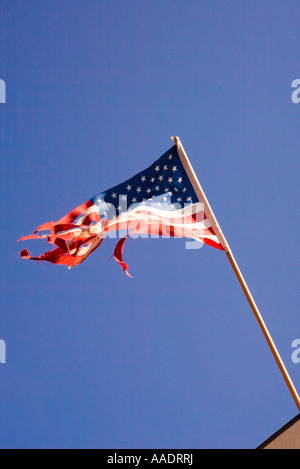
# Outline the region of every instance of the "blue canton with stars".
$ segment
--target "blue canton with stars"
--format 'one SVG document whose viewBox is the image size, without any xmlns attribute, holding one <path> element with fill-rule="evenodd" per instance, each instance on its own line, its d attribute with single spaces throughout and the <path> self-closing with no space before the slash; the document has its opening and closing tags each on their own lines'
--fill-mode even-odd
<svg viewBox="0 0 300 469">
<path fill-rule="evenodd" d="M 133 208 L 139 205 L 149 206 L 169 211 L 178 210 L 189 204 L 198 202 L 195 192 L 178 155 L 177 146 L 175 145 L 164 154 L 154 163 L 148 168 L 125 182 L 95 196 L 90 200 L 99 208 L 101 219 L 112 219 Z"/>
</svg>

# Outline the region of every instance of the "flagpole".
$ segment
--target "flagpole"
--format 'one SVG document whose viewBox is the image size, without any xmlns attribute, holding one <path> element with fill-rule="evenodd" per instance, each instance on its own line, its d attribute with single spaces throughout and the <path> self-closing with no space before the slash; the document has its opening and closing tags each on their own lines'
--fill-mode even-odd
<svg viewBox="0 0 300 469">
<path fill-rule="evenodd" d="M 179 156 L 184 167 L 189 177 L 200 203 L 204 203 L 206 216 L 210 219 L 213 228 L 216 234 L 219 238 L 229 260 L 251 308 L 260 327 L 272 353 L 298 409 L 300 412 L 300 398 L 288 372 L 272 338 L 251 293 L 238 265 L 225 237 L 216 218 L 204 192 L 197 177 L 179 138 L 177 137 L 172 137 L 177 147 Z"/>
</svg>

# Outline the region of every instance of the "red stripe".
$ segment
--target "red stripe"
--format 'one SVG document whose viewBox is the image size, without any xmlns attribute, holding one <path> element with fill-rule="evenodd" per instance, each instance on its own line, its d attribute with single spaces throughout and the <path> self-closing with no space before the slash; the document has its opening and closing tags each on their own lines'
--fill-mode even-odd
<svg viewBox="0 0 300 469">
<path fill-rule="evenodd" d="M 114 252 L 114 256 L 116 260 L 125 272 L 128 277 L 133 278 L 129 273 L 127 264 L 123 262 L 123 251 L 125 242 L 127 239 L 129 235 L 127 235 L 127 236 L 121 239 L 117 244 Z"/>
</svg>

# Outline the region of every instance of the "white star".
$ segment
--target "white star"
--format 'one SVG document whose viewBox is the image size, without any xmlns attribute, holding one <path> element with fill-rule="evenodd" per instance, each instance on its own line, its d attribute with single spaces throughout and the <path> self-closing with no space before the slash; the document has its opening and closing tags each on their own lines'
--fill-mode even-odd
<svg viewBox="0 0 300 469">
<path fill-rule="evenodd" d="M 187 188 L 185 186 L 183 189 L 184 194 L 187 190 Z"/>
<path fill-rule="evenodd" d="M 109 212 L 105 211 L 104 211 L 103 215 L 106 216 L 107 216 L 107 213 Z"/>
<path fill-rule="evenodd" d="M 157 167 L 156 165 L 155 170 L 157 173 L 160 169 L 160 167 L 158 166 Z"/>
<path fill-rule="evenodd" d="M 183 201 L 182 200 L 182 198 L 178 197 L 177 200 L 179 202 Z"/>
<path fill-rule="evenodd" d="M 126 201 L 127 200 L 127 196 L 125 195 L 123 195 L 121 199 L 123 200 L 121 201 Z"/>
<path fill-rule="evenodd" d="M 155 178 L 153 176 L 151 179 L 151 183 L 154 183 L 155 182 Z"/>
<path fill-rule="evenodd" d="M 174 188 L 175 192 L 178 192 L 180 190 L 176 187 Z"/>
<path fill-rule="evenodd" d="M 115 193 L 113 193 L 112 196 L 113 199 L 117 198 L 117 194 Z"/>
<path fill-rule="evenodd" d="M 172 160 L 173 156 L 171 153 L 169 156 L 169 160 Z"/>
<path fill-rule="evenodd" d="M 165 188 L 165 190 L 164 190 L 166 193 L 169 192 L 169 188 Z"/>
<path fill-rule="evenodd" d="M 156 186 L 155 189 L 157 191 L 161 190 L 160 189 L 159 186 Z"/>
<path fill-rule="evenodd" d="M 164 172 L 165 171 L 169 168 L 168 167 L 166 164 L 163 168 Z"/>
<path fill-rule="evenodd" d="M 183 179 L 181 176 L 178 180 L 178 183 L 180 183 L 184 180 Z"/>
<path fill-rule="evenodd" d="M 158 179 L 161 181 L 163 181 L 163 179 L 164 179 L 162 175 L 160 175 Z"/>
<path fill-rule="evenodd" d="M 173 182 L 173 178 L 170 177 L 168 180 L 169 183 L 172 183 Z"/>
<path fill-rule="evenodd" d="M 128 190 L 126 191 L 130 191 L 132 188 L 132 186 L 128 184 L 126 189 Z"/>
<path fill-rule="evenodd" d="M 157 202 L 157 205 L 160 207 L 162 204 L 159 202 Z"/>
<path fill-rule="evenodd" d="M 137 199 L 136 198 L 132 198 L 132 203 L 136 203 L 137 201 Z"/>
<path fill-rule="evenodd" d="M 143 190 L 139 187 L 137 187 L 136 191 L 139 193 Z"/>
<path fill-rule="evenodd" d="M 98 198 L 97 201 L 98 204 L 100 204 L 104 201 L 100 198 Z"/>
<path fill-rule="evenodd" d="M 141 181 L 144 182 L 146 181 L 146 177 L 144 176 L 142 176 Z"/>
<path fill-rule="evenodd" d="M 122 211 L 122 207 L 119 205 L 117 208 L 119 211 L 120 213 Z"/>
<path fill-rule="evenodd" d="M 167 202 L 168 198 L 167 200 L 167 197 L 163 197 L 164 202 Z"/>
<path fill-rule="evenodd" d="M 151 193 L 151 189 L 149 188 L 145 191 L 149 194 Z"/>
<path fill-rule="evenodd" d="M 177 166 L 173 166 L 172 171 L 175 172 L 177 171 Z"/>
<path fill-rule="evenodd" d="M 188 197 L 187 200 L 187 202 L 192 202 L 192 198 L 190 197 Z"/>
</svg>

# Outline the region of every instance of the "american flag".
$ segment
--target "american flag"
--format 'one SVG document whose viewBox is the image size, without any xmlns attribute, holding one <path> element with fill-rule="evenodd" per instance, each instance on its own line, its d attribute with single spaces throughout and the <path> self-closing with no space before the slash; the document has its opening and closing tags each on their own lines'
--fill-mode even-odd
<svg viewBox="0 0 300 469">
<path fill-rule="evenodd" d="M 117 244 L 114 254 L 115 258 L 129 277 L 128 265 L 123 260 L 123 249 L 125 241 L 130 235 L 190 238 L 212 246 L 220 250 L 224 250 L 222 243 L 214 228 L 211 220 L 205 212 L 204 201 L 199 200 L 194 189 L 191 181 L 184 167 L 176 145 L 174 145 L 147 169 L 139 173 L 130 179 L 110 189 L 100 193 L 75 209 L 55 223 L 49 222 L 39 227 L 32 235 L 24 237 L 20 241 L 31 239 L 45 239 L 55 247 L 38 257 L 32 257 L 25 248 L 20 254 L 23 259 L 29 259 L 74 267 L 83 262 L 91 253 L 97 249 L 106 237 L 118 232 L 121 238 Z M 48 230 L 48 234 L 40 233 Z"/>
</svg>

